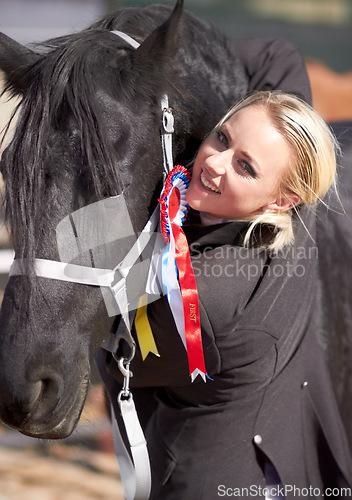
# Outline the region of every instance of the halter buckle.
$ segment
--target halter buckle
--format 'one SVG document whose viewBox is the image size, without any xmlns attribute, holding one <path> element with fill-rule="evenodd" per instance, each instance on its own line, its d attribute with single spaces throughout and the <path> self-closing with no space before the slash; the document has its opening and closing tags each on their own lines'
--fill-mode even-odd
<svg viewBox="0 0 352 500">
<path fill-rule="evenodd" d="M 163 129 L 164 133 L 170 134 L 174 133 L 174 118 L 172 110 L 172 108 L 168 107 L 169 108 L 164 108 L 162 111 L 162 119 Z"/>
</svg>

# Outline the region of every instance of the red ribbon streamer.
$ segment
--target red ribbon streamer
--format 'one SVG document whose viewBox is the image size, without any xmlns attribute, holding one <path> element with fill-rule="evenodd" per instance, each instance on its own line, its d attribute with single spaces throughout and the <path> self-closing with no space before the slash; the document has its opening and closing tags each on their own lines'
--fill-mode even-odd
<svg viewBox="0 0 352 500">
<path fill-rule="evenodd" d="M 179 283 L 183 302 L 184 312 L 185 332 L 189 367 L 190 377 L 196 371 L 193 377 L 197 375 L 199 370 L 204 377 L 206 373 L 202 343 L 201 332 L 199 309 L 198 292 L 195 278 L 190 257 L 188 243 L 185 235 L 181 227 L 171 222 L 171 225 L 176 247 L 175 256 L 178 272 Z"/>
</svg>

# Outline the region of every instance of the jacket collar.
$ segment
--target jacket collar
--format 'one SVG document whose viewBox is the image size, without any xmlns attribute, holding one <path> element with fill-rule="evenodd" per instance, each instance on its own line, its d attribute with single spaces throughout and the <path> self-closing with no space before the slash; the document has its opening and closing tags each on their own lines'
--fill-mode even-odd
<svg viewBox="0 0 352 500">
<path fill-rule="evenodd" d="M 232 245 L 241 245 L 243 241 L 244 231 L 248 226 L 248 223 L 244 222 L 223 222 L 216 224 L 205 226 L 201 224 L 200 213 L 191 209 L 183 228 L 190 246 L 196 244 L 198 249 L 207 246 L 216 247 L 227 244 Z"/>
</svg>

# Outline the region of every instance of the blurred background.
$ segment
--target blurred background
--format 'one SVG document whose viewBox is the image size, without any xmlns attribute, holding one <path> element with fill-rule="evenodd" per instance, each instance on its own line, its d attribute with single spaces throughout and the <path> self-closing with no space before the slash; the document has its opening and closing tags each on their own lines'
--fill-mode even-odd
<svg viewBox="0 0 352 500">
<path fill-rule="evenodd" d="M 307 61 L 309 75 L 313 89 L 313 104 L 327 121 L 338 121 L 352 118 L 352 96 L 350 90 L 352 83 L 352 0 L 185 0 L 185 7 L 202 18 L 209 21 L 229 37 L 239 38 L 258 37 L 273 37 L 284 38 L 296 44 Z M 152 0 L 0 0 L 0 30 L 24 44 L 43 40 L 82 29 L 98 18 L 121 7 L 157 3 Z M 160 3 L 174 5 L 175 0 L 160 0 Z"/>
<path fill-rule="evenodd" d="M 297 43 L 305 57 L 320 60 L 336 71 L 342 72 L 349 71 L 352 66 L 351 58 L 352 50 L 352 0 L 185 0 L 185 7 L 218 27 L 229 36 L 238 38 L 265 36 L 283 37 Z M 152 2 L 145 0 L 0 0 L 0 30 L 21 42 L 27 43 L 44 39 L 83 28 L 97 18 L 120 7 L 154 3 L 175 4 L 174 0 L 164 0 Z"/>
<path fill-rule="evenodd" d="M 313 92 L 313 104 L 328 121 L 352 120 L 352 0 L 185 0 L 185 7 L 202 18 L 209 21 L 229 37 L 238 38 L 261 37 L 273 37 L 284 38 L 296 44 L 305 58 Z M 104 405 L 104 395 L 99 384 L 95 384 L 91 389 L 85 411 L 77 430 L 71 438 L 61 443 L 42 442 L 23 436 L 0 426 L 0 500 L 90 500 L 118 500 L 123 498 L 116 461 L 112 448 L 110 427 Z M 80 30 L 98 18 L 121 7 L 152 3 L 146 0 L 0 0 L 0 30 L 23 44 L 28 44 Z M 7 270 L 12 256 L 3 252 L 8 246 L 6 229 L 0 227 L 0 294 L 7 281 Z M 153 2 L 174 5 L 175 0 L 161 0 Z"/>
</svg>

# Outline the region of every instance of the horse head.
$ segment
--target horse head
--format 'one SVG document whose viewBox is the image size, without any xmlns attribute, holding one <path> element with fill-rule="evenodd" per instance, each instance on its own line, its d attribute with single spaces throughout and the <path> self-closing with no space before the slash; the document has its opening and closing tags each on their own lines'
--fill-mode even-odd
<svg viewBox="0 0 352 500">
<path fill-rule="evenodd" d="M 61 438 L 71 433 L 80 415 L 87 392 L 91 360 L 106 334 L 113 328 L 115 319 L 107 314 L 100 287 L 49 280 L 36 276 L 32 266 L 35 258 L 59 260 L 56 231 L 59 222 L 76 210 L 98 200 L 123 193 L 134 230 L 139 231 L 147 220 L 162 174 L 162 154 L 160 142 L 160 99 L 165 92 L 175 93 L 175 74 L 170 62 L 177 51 L 182 25 L 182 1 L 178 1 L 173 13 L 156 28 L 147 27 L 138 34 L 142 45 L 136 50 L 109 30 L 94 26 L 82 32 L 50 41 L 36 53 L 4 35 L 0 34 L 0 69 L 5 75 L 7 92 L 21 99 L 15 114 L 17 122 L 13 139 L 2 156 L 1 170 L 5 183 L 6 216 L 16 256 L 26 261 L 26 275 L 10 277 L 4 296 L 0 317 L 0 418 L 8 425 L 28 435 L 45 438 Z"/>
</svg>

